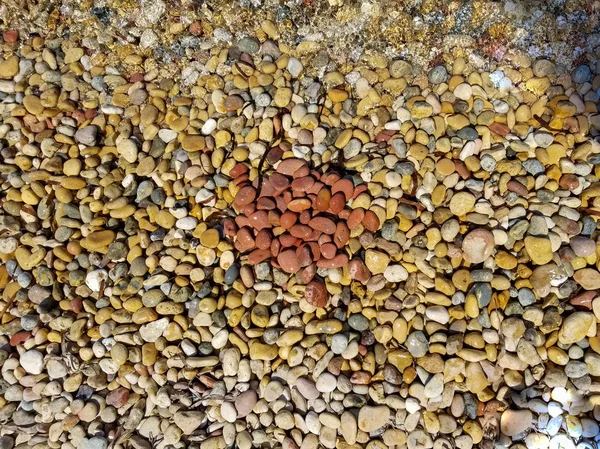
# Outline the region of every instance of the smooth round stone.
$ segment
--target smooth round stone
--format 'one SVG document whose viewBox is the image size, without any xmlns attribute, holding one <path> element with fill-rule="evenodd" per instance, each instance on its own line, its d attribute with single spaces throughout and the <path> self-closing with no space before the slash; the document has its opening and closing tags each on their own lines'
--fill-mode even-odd
<svg viewBox="0 0 600 449">
<path fill-rule="evenodd" d="M 588 65 L 580 65 L 574 70 L 572 74 L 572 78 L 574 83 L 579 84 L 584 83 L 590 80 L 591 76 L 591 71 Z"/>
<path fill-rule="evenodd" d="M 331 392 L 335 390 L 337 383 L 336 377 L 332 374 L 326 372 L 321 374 L 317 380 L 316 385 L 317 390 L 323 393 Z"/>
<path fill-rule="evenodd" d="M 250 37 L 243 37 L 237 44 L 238 48 L 243 52 L 251 54 L 258 52 L 260 48 L 260 43 L 256 38 Z"/>
<path fill-rule="evenodd" d="M 471 98 L 472 94 L 472 87 L 467 83 L 462 83 L 457 86 L 453 92 L 456 98 L 466 101 Z"/>
<path fill-rule="evenodd" d="M 503 412 L 501 417 L 500 426 L 502 433 L 508 436 L 515 436 L 523 433 L 532 426 L 533 418 L 532 412 L 528 410 L 510 410 L 510 409 Z"/>
<path fill-rule="evenodd" d="M 429 81 L 433 84 L 440 84 L 446 82 L 448 78 L 448 73 L 445 67 L 440 64 L 429 71 L 428 76 Z"/>
<path fill-rule="evenodd" d="M 369 328 L 369 322 L 368 318 L 361 314 L 352 314 L 348 319 L 348 323 L 350 327 L 358 331 L 363 332 Z"/>
<path fill-rule="evenodd" d="M 346 335 L 342 334 L 336 334 L 332 336 L 331 349 L 334 354 L 339 354 L 343 353 L 346 349 L 348 345 L 348 338 Z"/>
<path fill-rule="evenodd" d="M 486 229 L 480 228 L 474 230 L 467 234 L 463 240 L 462 247 L 464 259 L 473 264 L 480 264 L 491 256 L 495 245 L 494 235 Z"/>
<path fill-rule="evenodd" d="M 384 426 L 389 422 L 390 416 L 390 409 L 386 406 L 383 405 L 379 406 L 364 406 L 360 409 L 358 417 L 358 428 L 364 432 L 371 432 Z"/>
<path fill-rule="evenodd" d="M 422 357 L 428 352 L 429 348 L 429 343 L 425 334 L 421 331 L 417 331 L 408 335 L 407 339 L 405 343 L 406 347 L 413 357 Z"/>
<path fill-rule="evenodd" d="M 21 355 L 19 361 L 21 365 L 26 372 L 30 374 L 36 375 L 41 374 L 44 368 L 43 361 L 43 357 L 42 353 L 36 350 L 32 349 L 25 352 Z"/>
<path fill-rule="evenodd" d="M 317 399 L 320 394 L 316 387 L 314 382 L 310 381 L 307 377 L 301 377 L 297 379 L 296 386 L 301 395 L 306 399 L 311 400 Z"/>
<path fill-rule="evenodd" d="M 401 265 L 388 265 L 383 274 L 385 279 L 390 282 L 400 282 L 405 281 L 408 277 L 408 271 Z"/>
</svg>

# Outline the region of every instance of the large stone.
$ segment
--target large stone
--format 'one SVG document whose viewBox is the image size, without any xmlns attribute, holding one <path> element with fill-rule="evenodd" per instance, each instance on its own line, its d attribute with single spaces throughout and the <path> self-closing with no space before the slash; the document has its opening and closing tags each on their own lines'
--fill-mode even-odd
<svg viewBox="0 0 600 449">
<path fill-rule="evenodd" d="M 589 312 L 575 312 L 567 317 L 563 322 L 559 332 L 558 338 L 561 343 L 566 345 L 576 343 L 584 339 L 590 328 L 595 321 L 595 318 L 593 314 Z"/>
<path fill-rule="evenodd" d="M 507 410 L 502 413 L 500 426 L 502 433 L 508 436 L 515 436 L 521 434 L 531 427 L 533 418 L 532 412 L 528 410 Z"/>
<path fill-rule="evenodd" d="M 200 411 L 179 411 L 174 415 L 173 419 L 175 423 L 182 431 L 185 435 L 189 435 L 201 425 L 203 421 L 205 414 Z"/>
<path fill-rule="evenodd" d="M 472 231 L 464 237 L 462 245 L 463 256 L 466 261 L 472 264 L 480 264 L 491 256 L 494 248 L 495 242 L 493 234 L 486 229 L 480 228 Z"/>
<path fill-rule="evenodd" d="M 387 406 L 381 405 L 383 406 L 364 406 L 360 409 L 358 417 L 358 425 L 359 429 L 365 432 L 371 432 L 380 428 L 388 424 L 390 417 L 390 411 Z"/>
</svg>

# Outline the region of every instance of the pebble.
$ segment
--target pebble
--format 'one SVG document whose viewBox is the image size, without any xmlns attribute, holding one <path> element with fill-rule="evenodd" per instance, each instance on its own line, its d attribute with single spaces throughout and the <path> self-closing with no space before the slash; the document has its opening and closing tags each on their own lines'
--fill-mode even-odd
<svg viewBox="0 0 600 449">
<path fill-rule="evenodd" d="M 19 360 L 20 364 L 26 372 L 30 374 L 37 375 L 42 373 L 44 368 L 43 359 L 43 355 L 38 351 L 33 349 L 24 352 L 21 356 Z"/>
<path fill-rule="evenodd" d="M 390 409 L 386 406 L 362 406 L 358 415 L 358 428 L 364 432 L 372 432 L 383 427 L 388 424 L 390 417 Z"/>
<path fill-rule="evenodd" d="M 464 27 L 495 10 L 484 3 L 459 6 L 452 31 L 431 61 L 418 59 L 440 12 L 428 5 L 405 24 L 402 7 L 384 29 L 385 53 L 363 46 L 372 29 L 359 29 L 347 55 L 330 53 L 331 38 L 347 39 L 325 27 L 312 34 L 313 20 L 332 20 L 341 31 L 357 12 L 367 24 L 385 15 L 385 5 L 329 1 L 333 14 L 311 15 L 311 21 L 293 21 L 298 9 L 282 3 L 260 23 L 231 32 L 238 20 L 247 21 L 247 9 L 214 7 L 206 18 L 189 17 L 159 1 L 143 0 L 128 12 L 115 3 L 82 11 L 76 5 L 37 16 L 36 34 L 19 23 L 34 11 L 26 4 L 2 35 L 0 133 L 2 208 L 0 215 L 0 288 L 3 311 L 0 333 L 2 447 L 47 445 L 96 449 L 129 445 L 137 449 L 195 445 L 207 449 L 279 446 L 292 449 L 403 446 L 414 449 L 508 446 L 585 448 L 598 436 L 596 380 L 600 373 L 596 327 L 600 317 L 597 219 L 598 116 L 598 67 L 588 62 L 571 67 L 566 59 L 536 59 L 506 43 L 496 46 L 494 35 L 522 29 L 521 16 L 506 5 L 515 24 L 505 30 L 501 19 L 472 52 L 460 38 Z M 405 60 L 388 58 L 400 31 L 408 46 L 415 35 L 423 45 L 410 47 Z M 558 28 L 570 37 L 577 10 Z M 466 60 L 446 49 L 466 47 Z M 558 51 L 549 41 L 543 44 L 548 56 Z M 288 24 L 301 23 L 301 36 Z M 536 23 L 526 28 L 537 37 Z M 260 1 L 253 16 L 262 17 Z"/>
</svg>

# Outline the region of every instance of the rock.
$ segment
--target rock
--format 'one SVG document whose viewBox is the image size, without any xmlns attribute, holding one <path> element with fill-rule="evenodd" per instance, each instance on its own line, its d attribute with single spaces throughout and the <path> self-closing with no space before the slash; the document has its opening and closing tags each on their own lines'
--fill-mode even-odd
<svg viewBox="0 0 600 449">
<path fill-rule="evenodd" d="M 324 307 L 327 305 L 328 297 L 328 293 L 325 285 L 322 281 L 316 280 L 312 280 L 306 287 L 304 297 L 308 303 L 316 307 Z"/>
<path fill-rule="evenodd" d="M 448 73 L 445 67 L 441 65 L 438 65 L 431 69 L 428 74 L 428 78 L 431 84 L 440 84 L 446 82 L 448 77 Z"/>
<path fill-rule="evenodd" d="M 477 264 L 481 263 L 491 256 L 495 245 L 494 235 L 488 230 L 479 228 L 472 231 L 464 237 L 462 245 L 463 255 L 466 261 L 473 264 Z"/>
<path fill-rule="evenodd" d="M 149 342 L 155 342 L 158 338 L 162 336 L 169 324 L 169 318 L 163 318 L 141 326 L 139 331 L 141 336 L 144 341 Z"/>
<path fill-rule="evenodd" d="M 390 419 L 390 411 L 387 406 L 381 405 L 383 406 L 365 406 L 361 407 L 358 417 L 358 428 L 365 432 L 371 432 L 387 425 Z"/>
<path fill-rule="evenodd" d="M 32 349 L 24 352 L 21 356 L 19 360 L 20 364 L 27 373 L 36 375 L 42 373 L 44 368 L 43 359 L 44 359 L 42 353 L 36 350 Z"/>
<path fill-rule="evenodd" d="M 184 435 L 191 435 L 203 422 L 205 415 L 202 411 L 177 411 L 173 416 L 173 420 L 176 425 L 180 428 Z"/>
<path fill-rule="evenodd" d="M 384 273 L 390 261 L 390 257 L 386 254 L 380 251 L 372 250 L 367 250 L 365 254 L 365 264 L 372 274 L 379 274 Z"/>
<path fill-rule="evenodd" d="M 236 397 L 235 402 L 235 409 L 236 407 L 238 417 L 242 418 L 246 416 L 251 413 L 258 400 L 258 397 L 256 392 L 252 390 L 247 390 Z"/>
<path fill-rule="evenodd" d="M 82 144 L 89 146 L 93 146 L 96 144 L 96 140 L 98 131 L 98 128 L 94 125 L 89 125 L 80 129 L 75 133 L 75 137 L 76 141 Z"/>
<path fill-rule="evenodd" d="M 516 436 L 522 434 L 532 426 L 533 422 L 533 414 L 528 410 L 509 410 L 504 411 L 501 416 L 500 425 L 500 429 L 503 434 L 509 436 Z"/>
<path fill-rule="evenodd" d="M 553 256 L 552 246 L 550 239 L 543 237 L 526 236 L 524 240 L 526 250 L 533 263 L 537 265 L 544 265 L 548 263 L 552 260 Z"/>
<path fill-rule="evenodd" d="M 585 338 L 593 323 L 595 323 L 595 318 L 593 314 L 589 312 L 578 312 L 571 313 L 563 322 L 558 335 L 559 341 L 563 344 L 567 345 L 579 342 Z"/>
<path fill-rule="evenodd" d="M 316 387 L 314 383 L 305 377 L 301 377 L 297 379 L 296 387 L 301 395 L 305 398 L 309 400 L 313 400 L 318 398 L 320 394 Z"/>
<path fill-rule="evenodd" d="M 573 276 L 574 280 L 586 290 L 597 290 L 600 286 L 600 272 L 591 268 L 585 268 L 575 272 Z"/>
</svg>

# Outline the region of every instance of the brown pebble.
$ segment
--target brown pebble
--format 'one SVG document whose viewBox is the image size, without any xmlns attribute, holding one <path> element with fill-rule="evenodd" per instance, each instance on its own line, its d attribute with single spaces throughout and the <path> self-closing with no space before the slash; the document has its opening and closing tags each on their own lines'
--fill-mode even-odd
<svg viewBox="0 0 600 449">
<path fill-rule="evenodd" d="M 326 212 L 330 207 L 331 196 L 331 192 L 327 188 L 323 188 L 318 192 L 317 197 L 315 203 L 315 209 L 320 212 Z"/>
<path fill-rule="evenodd" d="M 565 174 L 560 177 L 559 183 L 560 187 L 566 190 L 571 190 L 575 189 L 580 186 L 579 185 L 579 181 L 576 175 L 572 174 Z"/>
<path fill-rule="evenodd" d="M 517 181 L 513 180 L 512 180 L 507 183 L 507 189 L 510 191 L 514 192 L 523 197 L 527 196 L 529 192 L 528 190 L 524 185 Z"/>
</svg>

